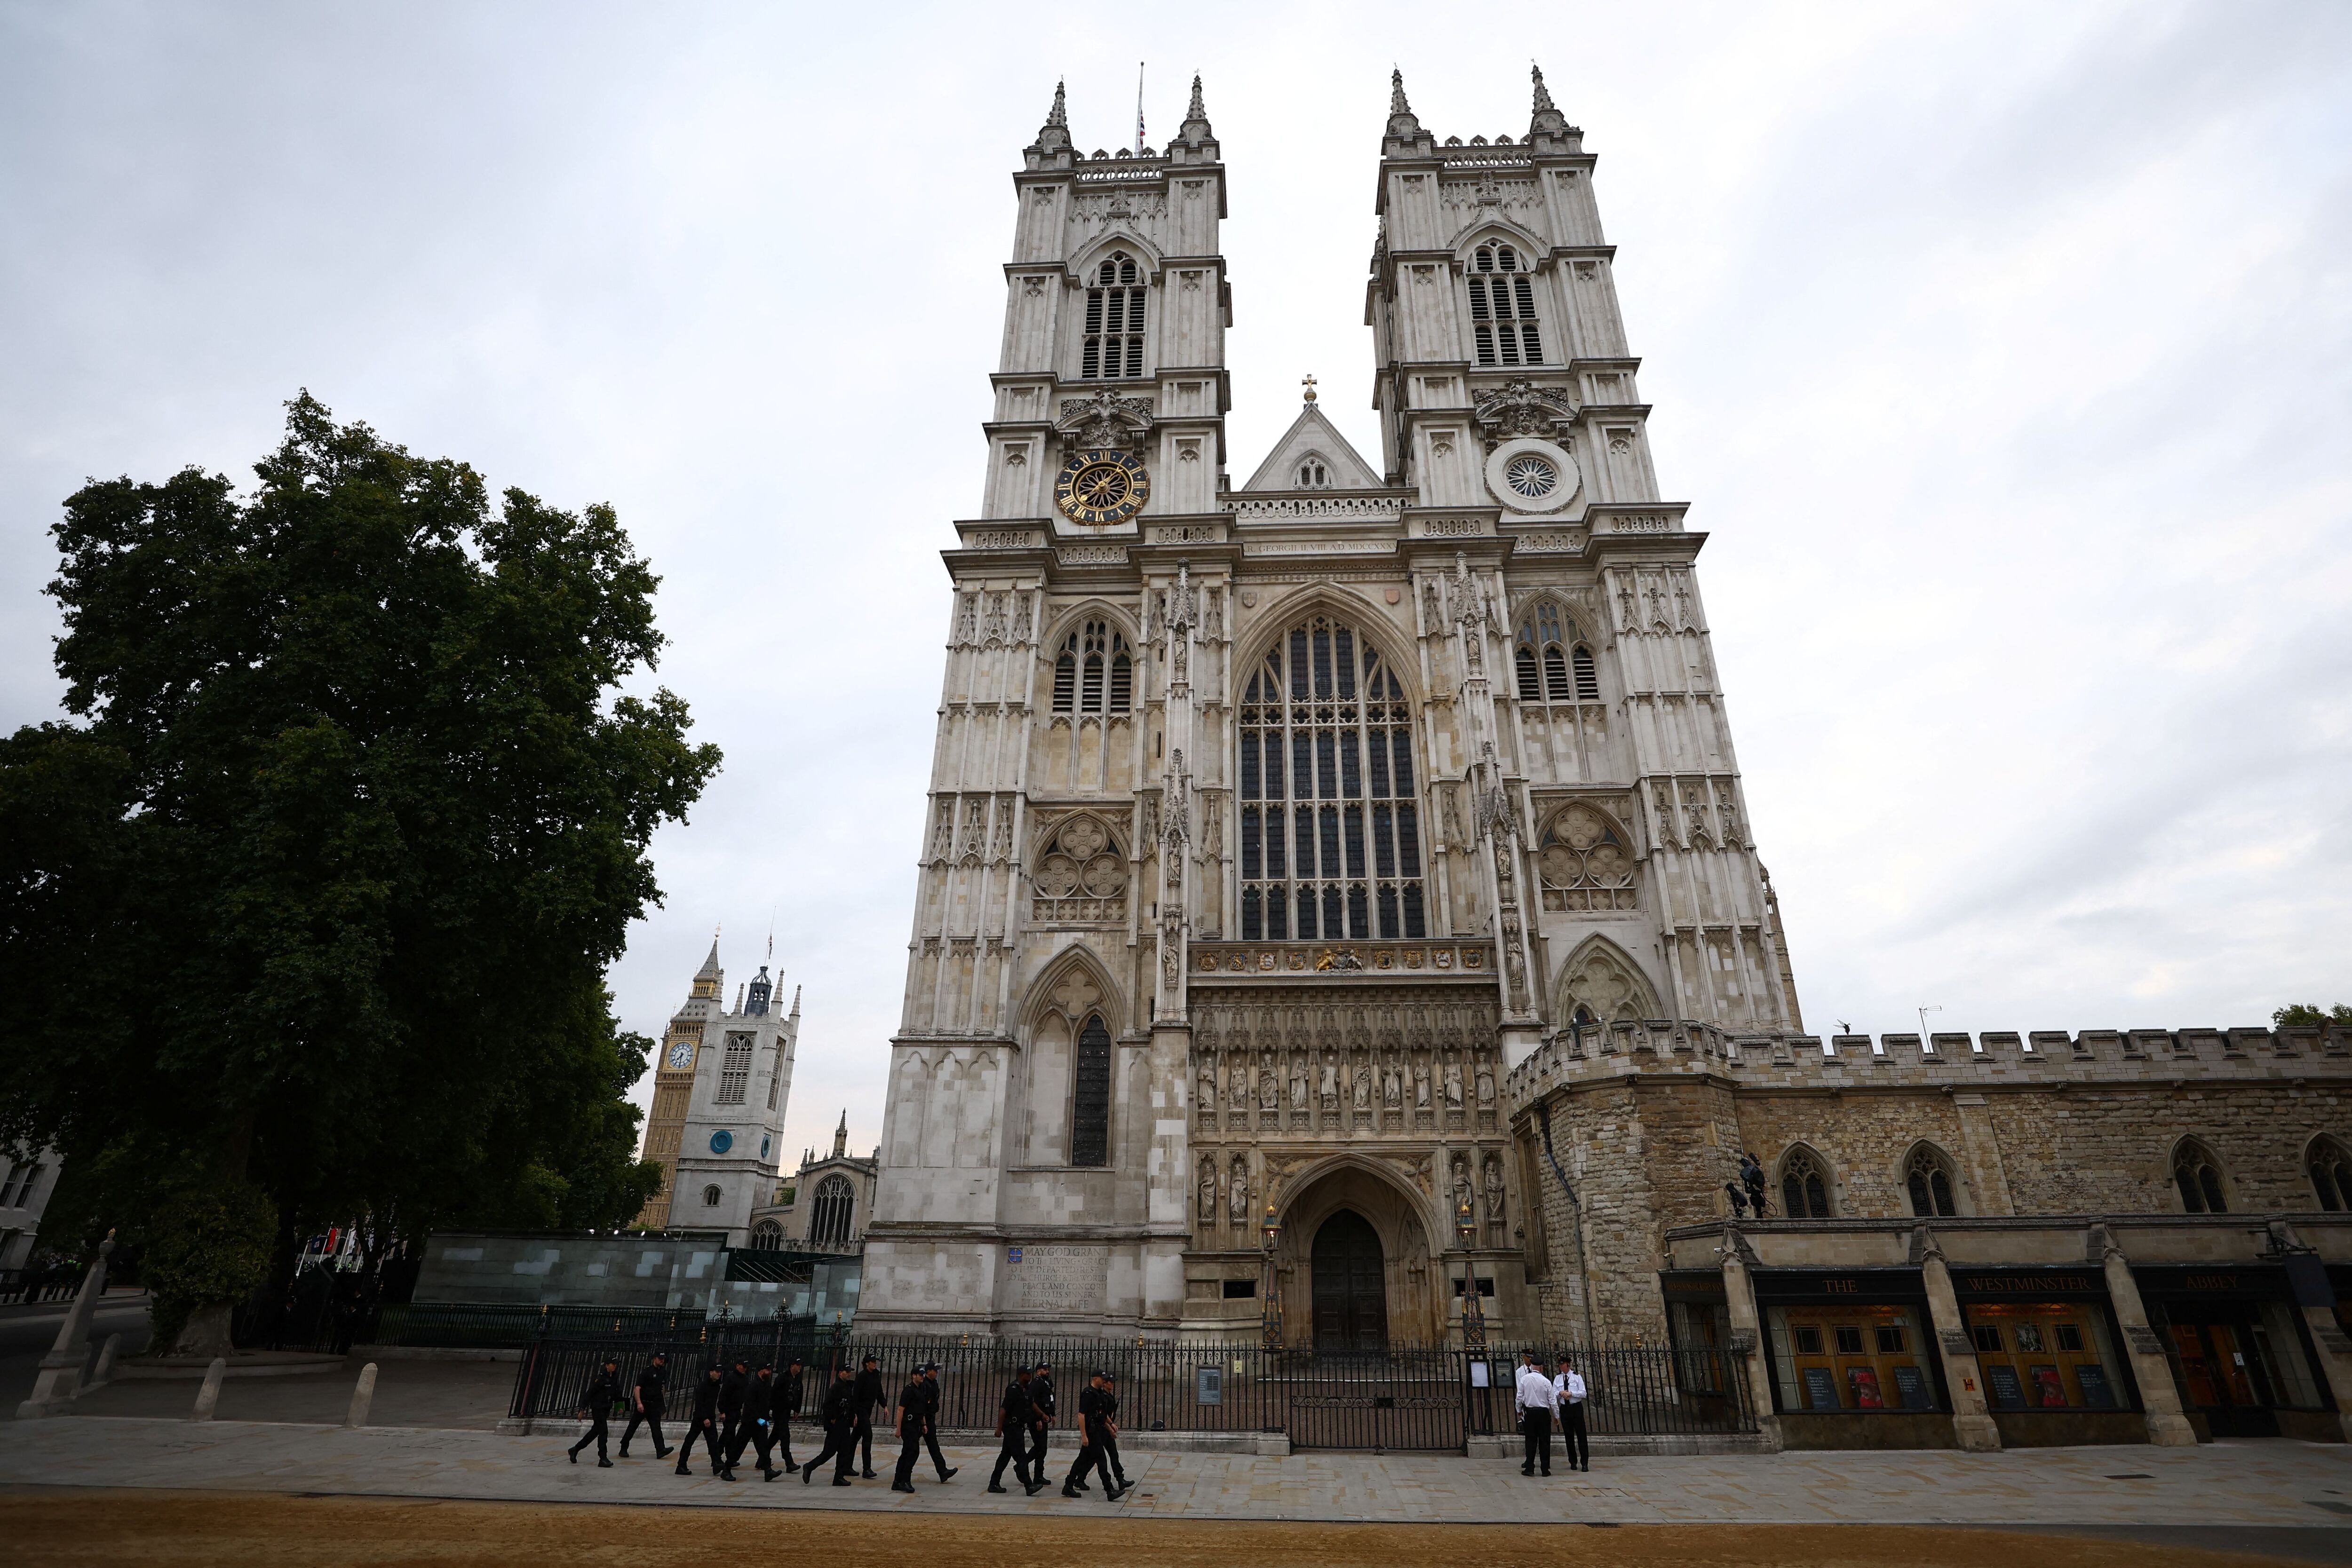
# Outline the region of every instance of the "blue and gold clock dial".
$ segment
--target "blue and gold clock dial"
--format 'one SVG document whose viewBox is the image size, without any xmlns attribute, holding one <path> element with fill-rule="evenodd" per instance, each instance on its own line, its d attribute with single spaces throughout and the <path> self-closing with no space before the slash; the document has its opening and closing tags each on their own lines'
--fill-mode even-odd
<svg viewBox="0 0 2352 1568">
<path fill-rule="evenodd" d="M 1088 527 L 1108 527 L 1122 524 L 1135 517 L 1149 500 L 1150 482 L 1148 471 L 1140 459 L 1116 450 L 1095 449 L 1072 452 L 1062 468 L 1055 485 L 1055 503 L 1071 522 Z"/>
</svg>

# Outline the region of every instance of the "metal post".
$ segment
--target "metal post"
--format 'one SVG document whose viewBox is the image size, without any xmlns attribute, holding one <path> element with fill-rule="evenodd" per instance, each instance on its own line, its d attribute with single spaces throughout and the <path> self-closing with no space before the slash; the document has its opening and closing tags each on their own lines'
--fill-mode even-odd
<svg viewBox="0 0 2352 1568">
<path fill-rule="evenodd" d="M 1263 1350 L 1268 1353 L 1277 1352 L 1282 1347 L 1283 1329 L 1276 1266 L 1276 1250 L 1280 1227 L 1275 1206 L 1269 1201 L 1263 1224 L 1264 1242 L 1261 1328 Z"/>
<path fill-rule="evenodd" d="M 1475 1237 L 1475 1218 L 1471 1202 L 1465 1198 L 1457 1205 L 1456 1218 L 1457 1230 L 1465 1253 L 1465 1295 L 1463 1320 L 1464 1346 L 1470 1352 L 1484 1352 L 1486 1347 L 1486 1322 L 1480 1299 L 1475 1260 L 1471 1249 Z"/>
</svg>

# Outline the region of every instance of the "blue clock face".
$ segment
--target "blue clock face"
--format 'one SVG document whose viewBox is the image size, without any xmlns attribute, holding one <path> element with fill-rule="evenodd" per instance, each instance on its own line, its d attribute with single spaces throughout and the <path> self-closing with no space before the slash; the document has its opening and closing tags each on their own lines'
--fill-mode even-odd
<svg viewBox="0 0 2352 1568">
<path fill-rule="evenodd" d="M 761 1141 L 760 1151 L 760 1156 L 763 1159 L 769 1155 L 771 1145 L 771 1140 L 769 1136 L 763 1135 Z"/>
<path fill-rule="evenodd" d="M 733 1140 L 731 1132 L 722 1129 L 712 1134 L 709 1140 L 709 1149 L 715 1155 L 723 1155 L 729 1152 L 732 1145 Z"/>
</svg>

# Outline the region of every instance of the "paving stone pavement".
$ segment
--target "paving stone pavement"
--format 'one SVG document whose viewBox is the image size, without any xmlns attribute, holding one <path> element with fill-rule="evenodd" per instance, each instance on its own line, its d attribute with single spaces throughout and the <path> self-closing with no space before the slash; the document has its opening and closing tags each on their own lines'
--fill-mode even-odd
<svg viewBox="0 0 2352 1568">
<path fill-rule="evenodd" d="M 2221 1443 L 2188 1450 L 2142 1447 L 2016 1450 L 1998 1454 L 1852 1452 L 1626 1459 L 1586 1474 L 1521 1479 L 1514 1463 L 1446 1454 L 1307 1452 L 1283 1458 L 1168 1452 L 1129 1455 L 1133 1489 L 1120 1503 L 984 1491 L 993 1448 L 950 1448 L 960 1475 L 944 1486 L 923 1466 L 913 1497 L 889 1492 L 887 1479 L 843 1489 L 792 1479 L 724 1483 L 702 1470 L 683 1479 L 645 1451 L 608 1470 L 563 1461 L 568 1434 L 503 1437 L 478 1431 L 86 1416 L 0 1423 L 0 1484 L 235 1490 L 532 1501 L 1034 1514 L 1131 1512 L 1160 1517 L 1304 1521 L 1641 1523 L 1906 1523 L 2338 1527 L 2352 1517 L 2352 1447 L 2271 1441 Z M 1075 1456 L 1057 1443 L 1052 1460 L 1056 1483 Z M 796 1457 L 814 1452 L 814 1433 L 795 1431 Z"/>
</svg>

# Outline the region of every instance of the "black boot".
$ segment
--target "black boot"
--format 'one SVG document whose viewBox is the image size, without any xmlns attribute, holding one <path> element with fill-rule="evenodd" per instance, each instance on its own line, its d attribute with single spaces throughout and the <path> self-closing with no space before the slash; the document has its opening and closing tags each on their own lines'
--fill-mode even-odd
<svg viewBox="0 0 2352 1568">
<path fill-rule="evenodd" d="M 909 1483 L 903 1483 L 893 1479 L 890 1490 L 897 1492 L 913 1493 L 916 1489 Z"/>
</svg>

